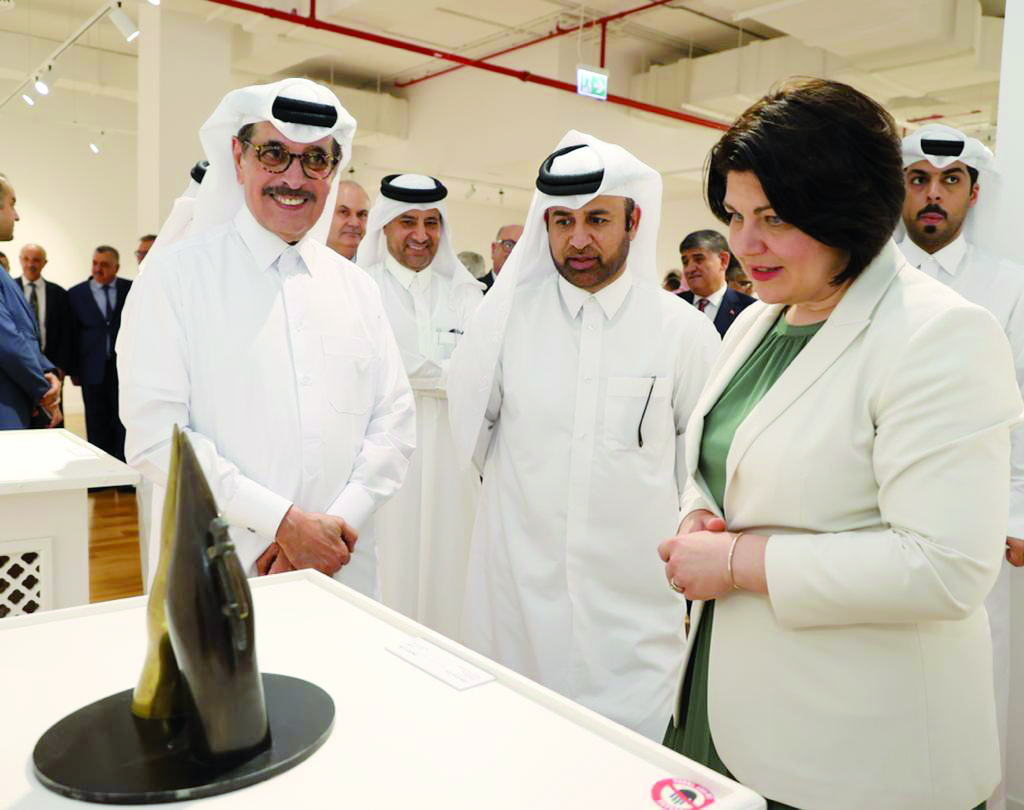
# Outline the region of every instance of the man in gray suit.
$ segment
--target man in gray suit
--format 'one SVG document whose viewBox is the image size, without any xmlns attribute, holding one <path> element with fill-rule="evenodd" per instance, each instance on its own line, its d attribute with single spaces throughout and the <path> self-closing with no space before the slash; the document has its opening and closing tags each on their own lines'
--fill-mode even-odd
<svg viewBox="0 0 1024 810">
<path fill-rule="evenodd" d="M 62 420 L 60 409 L 57 403 L 60 391 L 60 381 L 56 373 L 56 368 L 41 352 L 38 326 L 18 284 L 4 272 L 0 277 L 0 429 L 20 429 L 29 427 L 34 423 L 54 427 Z M 0 241 L 9 241 L 13 238 L 14 224 L 19 218 L 15 208 L 16 199 L 14 190 L 5 176 L 0 175 Z"/>
</svg>

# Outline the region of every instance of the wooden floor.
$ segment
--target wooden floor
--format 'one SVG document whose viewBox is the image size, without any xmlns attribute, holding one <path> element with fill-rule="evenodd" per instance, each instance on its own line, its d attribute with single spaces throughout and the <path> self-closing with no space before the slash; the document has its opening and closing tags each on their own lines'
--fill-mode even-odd
<svg viewBox="0 0 1024 810">
<path fill-rule="evenodd" d="M 135 492 L 122 493 L 113 488 L 89 494 L 89 536 L 90 602 L 99 602 L 143 594 L 139 557 L 138 522 Z M 82 438 L 86 438 L 83 414 L 69 413 L 66 417 L 66 428 Z"/>
<path fill-rule="evenodd" d="M 89 535 L 90 601 L 97 602 L 139 595 L 143 592 L 141 578 L 136 497 L 134 492 L 120 492 L 116 489 L 108 489 L 89 495 Z"/>
</svg>

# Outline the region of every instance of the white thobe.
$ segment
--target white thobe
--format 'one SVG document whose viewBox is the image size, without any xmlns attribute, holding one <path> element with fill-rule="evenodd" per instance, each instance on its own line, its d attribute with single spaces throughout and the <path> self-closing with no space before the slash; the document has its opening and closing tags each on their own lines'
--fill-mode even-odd
<svg viewBox="0 0 1024 810">
<path fill-rule="evenodd" d="M 403 488 L 373 518 L 379 551 L 381 600 L 387 605 L 452 638 L 457 638 L 461 619 L 470 539 L 480 487 L 479 476 L 458 464 L 449 421 L 446 393 L 449 358 L 483 293 L 475 288 L 453 295 L 453 281 L 429 266 L 419 271 L 408 270 L 388 254 L 385 261 L 367 268 L 367 272 L 376 280 L 415 395 L 417 415 L 417 444 Z"/>
<path fill-rule="evenodd" d="M 969 243 L 962 232 L 955 240 L 934 254 L 929 254 L 907 237 L 898 245 L 910 263 L 957 292 L 967 300 L 983 307 L 994 315 L 1003 329 L 1011 346 L 1018 384 L 1024 394 L 1024 267 L 989 253 Z M 994 588 L 985 602 L 992 633 L 997 713 L 1005 785 L 1009 710 L 1011 655 L 1010 649 L 1011 565 L 1005 560 Z M 1017 427 L 1011 435 L 1010 508 L 1007 536 L 1024 539 L 1024 427 Z M 999 797 L 988 805 L 993 810 L 1002 802 Z"/>
<path fill-rule="evenodd" d="M 322 244 L 305 237 L 292 247 L 259 225 L 244 205 L 232 222 L 175 243 L 151 257 L 127 301 L 118 342 L 121 417 L 125 425 L 127 461 L 155 483 L 154 514 L 159 516 L 167 474 L 171 425 L 186 427 L 243 565 L 250 575 L 290 506 L 341 517 L 361 534 L 351 560 L 335 578 L 372 596 L 376 589 L 376 555 L 372 534 L 363 530 L 372 512 L 398 489 L 405 475 L 415 436 L 413 399 L 376 286 L 362 271 Z M 160 543 L 155 536 L 150 544 L 151 571 L 155 570 Z"/>
<path fill-rule="evenodd" d="M 655 740 L 660 740 L 671 713 L 671 701 L 683 655 L 684 602 L 668 588 L 657 547 L 677 530 L 684 469 L 684 428 L 721 343 L 711 323 L 686 302 L 649 284 L 635 283 L 630 270 L 593 296 L 552 274 L 519 285 L 507 325 L 499 368 L 486 413 L 491 440 L 484 464 L 483 488 L 473 537 L 463 629 L 464 643 L 531 678 Z"/>
</svg>

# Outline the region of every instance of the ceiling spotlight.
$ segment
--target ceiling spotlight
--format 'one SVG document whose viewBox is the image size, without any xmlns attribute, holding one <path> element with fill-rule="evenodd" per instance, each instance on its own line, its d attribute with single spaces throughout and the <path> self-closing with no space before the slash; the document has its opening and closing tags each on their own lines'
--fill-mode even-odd
<svg viewBox="0 0 1024 810">
<path fill-rule="evenodd" d="M 100 154 L 100 149 L 95 142 L 89 142 L 89 148 L 93 154 Z"/>
<path fill-rule="evenodd" d="M 40 78 L 36 77 L 34 84 L 34 87 L 37 93 L 41 95 L 47 95 L 49 92 L 49 88 L 47 84 Z"/>
<path fill-rule="evenodd" d="M 138 27 L 127 14 L 119 7 L 112 7 L 109 16 L 110 20 L 129 43 L 139 36 L 140 31 Z"/>
<path fill-rule="evenodd" d="M 31 107 L 35 105 L 35 101 L 28 93 L 24 93 L 20 96 L 26 104 Z"/>
</svg>

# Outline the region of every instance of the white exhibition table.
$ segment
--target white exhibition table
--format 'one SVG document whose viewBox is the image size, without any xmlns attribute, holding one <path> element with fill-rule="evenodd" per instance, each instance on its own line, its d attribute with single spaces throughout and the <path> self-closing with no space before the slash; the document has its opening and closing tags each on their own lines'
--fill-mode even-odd
<svg viewBox="0 0 1024 810">
<path fill-rule="evenodd" d="M 22 612 L 30 600 L 40 610 L 89 604 L 88 540 L 89 536 L 87 491 L 89 487 L 135 485 L 140 475 L 128 466 L 64 429 L 0 431 L 0 560 L 7 558 L 0 567 L 0 579 L 3 585 L 0 602 L 13 615 Z"/>
<path fill-rule="evenodd" d="M 308 760 L 276 778 L 230 794 L 180 803 L 181 807 L 238 808 L 317 808 L 459 810 L 559 810 L 566 807 L 605 810 L 705 807 L 721 810 L 760 810 L 766 803 L 751 791 L 488 660 L 321 574 L 302 571 L 251 581 L 254 598 L 258 660 L 262 671 L 305 678 L 328 691 L 336 704 L 335 729 L 323 747 Z M 0 621 L 0 693 L 6 696 L 0 725 L 0 807 L 11 810 L 39 810 L 91 806 L 50 793 L 33 777 L 31 755 L 37 739 L 55 722 L 91 702 L 133 686 L 141 667 L 145 648 L 145 596 Z M 453 653 L 487 682 L 461 690 L 401 658 L 392 650 L 414 639 L 426 639 L 428 653 Z M 710 793 L 692 804 L 665 787 L 671 779 L 696 782 Z"/>
</svg>

